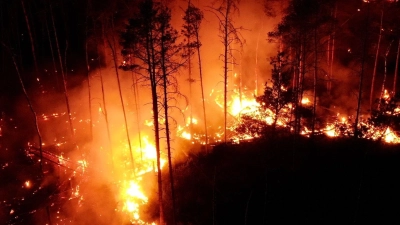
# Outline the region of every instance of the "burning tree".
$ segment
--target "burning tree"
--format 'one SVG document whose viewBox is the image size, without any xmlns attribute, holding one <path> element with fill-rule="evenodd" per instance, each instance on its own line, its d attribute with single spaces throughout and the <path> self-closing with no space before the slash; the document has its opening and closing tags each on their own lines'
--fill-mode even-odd
<svg viewBox="0 0 400 225">
<path fill-rule="evenodd" d="M 272 126 L 272 135 L 274 135 L 277 127 L 289 127 L 290 118 L 293 110 L 298 110 L 293 108 L 294 98 L 292 87 L 290 87 L 291 79 L 291 68 L 287 60 L 282 52 L 278 52 L 277 56 L 271 58 L 271 63 L 273 67 L 271 71 L 272 78 L 270 79 L 271 83 L 266 82 L 265 87 L 264 94 L 256 98 L 259 105 L 258 109 L 249 113 L 244 113 L 241 117 L 240 125 L 236 127 L 236 131 L 242 136 L 246 133 L 252 137 L 259 137 L 265 135 L 265 133 L 267 126 Z"/>
<path fill-rule="evenodd" d="M 238 11 L 239 0 L 222 0 L 220 7 L 216 8 L 212 8 L 218 18 L 219 22 L 220 37 L 224 47 L 224 51 L 221 55 L 222 60 L 223 64 L 224 92 L 224 141 L 226 144 L 227 138 L 227 130 L 228 100 L 228 74 L 230 71 L 228 67 L 230 64 L 234 64 L 235 59 L 232 50 L 232 45 L 235 43 L 242 45 L 239 30 L 242 28 L 234 26 L 232 17 L 234 13 Z"/>
<path fill-rule="evenodd" d="M 323 54 L 318 54 L 323 51 L 324 42 L 324 38 L 330 35 L 332 31 L 330 25 L 333 21 L 331 10 L 334 1 L 326 1 L 322 2 L 313 0 L 292 0 L 289 4 L 286 10 L 286 14 L 278 25 L 275 31 L 268 34 L 271 41 L 279 41 L 282 46 L 282 52 L 288 55 L 288 61 L 292 68 L 292 82 L 291 86 L 293 90 L 294 98 L 295 118 L 294 127 L 295 133 L 300 133 L 302 113 L 302 102 L 304 95 L 304 91 L 311 89 L 313 93 L 312 132 L 314 132 L 314 128 L 316 121 L 316 110 L 318 93 L 318 83 L 322 80 L 318 77 L 321 71 L 327 71 L 330 69 L 324 69 L 320 67 L 319 62 Z M 308 76 L 312 73 L 312 79 Z"/>
<path fill-rule="evenodd" d="M 204 125 L 205 133 L 205 139 L 206 149 L 208 144 L 207 121 L 206 113 L 205 100 L 203 80 L 201 57 L 200 49 L 201 45 L 199 33 L 201 23 L 203 19 L 203 14 L 201 10 L 193 5 L 189 0 L 187 9 L 186 10 L 183 19 L 185 23 L 183 26 L 182 33 L 186 38 L 186 49 L 187 53 L 186 54 L 188 58 L 189 78 L 189 82 L 192 82 L 193 80 L 191 77 L 191 57 L 194 53 L 193 51 L 197 52 L 199 68 L 200 83 L 201 89 L 202 100 L 203 112 Z M 192 126 L 193 120 L 191 113 L 190 120 L 190 126 Z M 191 128 L 191 138 L 192 136 L 192 130 Z"/>
<path fill-rule="evenodd" d="M 175 197 L 173 183 L 173 171 L 172 167 L 170 127 L 169 102 L 173 97 L 170 95 L 178 93 L 176 80 L 174 74 L 182 64 L 179 57 L 181 48 L 176 42 L 178 35 L 177 31 L 170 25 L 171 15 L 170 10 L 163 4 L 150 0 L 146 0 L 140 4 L 138 15 L 130 19 L 125 31 L 121 36 L 123 49 L 122 52 L 125 58 L 124 64 L 120 68 L 127 70 L 134 70 L 140 73 L 144 72 L 143 76 L 150 84 L 152 99 L 152 106 L 155 142 L 157 155 L 158 187 L 160 224 L 164 224 L 164 215 L 162 181 L 160 159 L 161 152 L 160 143 L 160 137 L 161 125 L 163 122 L 165 126 L 166 142 L 167 148 L 172 201 L 172 218 L 174 224 L 175 222 Z M 164 115 L 160 112 L 164 108 Z"/>
<path fill-rule="evenodd" d="M 264 109 L 270 109 L 273 113 L 273 121 L 272 125 L 274 131 L 276 127 L 277 122 L 280 117 L 284 117 L 288 118 L 290 115 L 294 98 L 293 97 L 293 91 L 290 85 L 291 80 L 290 67 L 288 63 L 287 59 L 284 58 L 284 53 L 278 52 L 277 56 L 271 59 L 271 63 L 273 67 L 271 72 L 272 76 L 271 80 L 272 86 L 268 86 L 268 82 L 265 86 L 265 90 L 263 95 L 257 98 L 260 103 Z"/>
</svg>

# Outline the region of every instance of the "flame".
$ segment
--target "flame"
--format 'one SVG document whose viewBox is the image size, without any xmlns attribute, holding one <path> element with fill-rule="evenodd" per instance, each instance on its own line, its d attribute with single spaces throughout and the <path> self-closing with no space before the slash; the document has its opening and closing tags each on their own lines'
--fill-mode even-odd
<svg viewBox="0 0 400 225">
<path fill-rule="evenodd" d="M 126 200 L 125 201 L 123 206 L 123 210 L 129 213 L 135 221 L 140 221 L 140 217 L 139 206 L 148 202 L 148 198 L 145 195 L 141 189 L 140 185 L 135 180 L 131 180 L 129 181 L 125 181 L 122 186 L 122 194 L 121 198 Z"/>
<path fill-rule="evenodd" d="M 388 127 L 385 132 L 384 137 L 385 142 L 390 143 L 400 143 L 400 138 Z"/>
<path fill-rule="evenodd" d="M 305 97 L 304 97 L 301 102 L 303 105 L 306 105 L 310 103 L 310 102 L 309 98 Z"/>
</svg>

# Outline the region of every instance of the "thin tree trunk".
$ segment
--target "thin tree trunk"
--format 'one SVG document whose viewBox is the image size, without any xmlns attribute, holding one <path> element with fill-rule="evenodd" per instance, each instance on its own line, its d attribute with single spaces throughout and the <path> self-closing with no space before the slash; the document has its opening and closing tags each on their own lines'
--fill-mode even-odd
<svg viewBox="0 0 400 225">
<path fill-rule="evenodd" d="M 138 137 L 139 146 L 140 148 L 141 160 L 143 160 L 143 151 L 142 146 L 141 127 L 140 125 L 141 121 L 140 112 L 139 101 L 140 103 L 138 88 L 137 83 L 137 79 L 133 71 L 132 72 L 133 89 L 135 105 L 136 115 L 136 121 L 137 119 L 136 125 L 137 123 Z"/>
<path fill-rule="evenodd" d="M 384 77 L 383 79 L 381 91 L 378 105 L 378 110 L 380 110 L 382 99 L 384 95 L 385 90 L 385 86 L 387 75 L 387 58 L 390 51 L 391 46 L 393 42 L 392 40 L 389 45 L 385 54 L 384 69 Z"/>
<path fill-rule="evenodd" d="M 57 33 L 56 30 L 52 8 L 51 3 L 50 6 L 50 12 L 52 20 L 53 29 L 56 42 L 60 66 L 63 82 L 64 93 L 66 104 L 68 116 L 68 120 L 70 125 L 70 129 L 72 137 L 74 138 L 75 134 L 72 121 L 69 100 L 67 89 L 67 82 L 66 77 L 64 71 L 60 50 Z"/>
<path fill-rule="evenodd" d="M 255 91 L 255 96 L 258 96 L 258 82 L 259 84 L 258 79 L 258 54 L 259 44 L 260 34 L 262 29 L 259 29 L 261 30 L 258 33 L 256 45 L 256 50 L 255 55 L 256 53 L 255 60 L 255 86 L 256 84 Z M 262 28 L 263 28 L 264 23 L 262 23 Z"/>
<path fill-rule="evenodd" d="M 193 110 L 192 91 L 192 82 L 193 82 L 191 69 L 192 65 L 191 61 L 192 55 L 192 48 L 190 45 L 190 36 L 188 36 L 187 48 L 188 50 L 188 70 L 189 76 L 188 80 L 189 84 L 189 95 L 190 113 L 190 119 L 189 123 L 190 135 L 190 139 L 193 139 Z M 190 2 L 189 3 L 190 5 Z"/>
<path fill-rule="evenodd" d="M 314 67 L 313 86 L 313 106 L 312 125 L 312 131 L 311 136 L 314 137 L 315 133 L 316 120 L 316 116 L 317 96 L 317 86 L 318 66 L 318 39 L 317 41 L 318 36 L 317 23 L 318 18 L 318 14 L 317 12 L 315 20 L 314 37 Z"/>
<path fill-rule="evenodd" d="M 163 78 L 164 106 L 165 127 L 166 137 L 167 149 L 168 161 L 169 173 L 171 193 L 172 203 L 172 224 L 175 225 L 176 223 L 176 213 L 174 181 L 172 161 L 171 144 L 170 130 L 169 126 L 168 97 L 168 77 L 166 65 L 166 54 L 167 50 L 165 46 L 165 42 L 161 39 L 161 66 Z M 165 37 L 166 36 L 165 32 L 165 28 L 166 27 L 162 26 L 161 31 L 161 37 Z M 189 61 L 189 81 L 191 83 L 191 72 L 190 67 L 191 65 Z M 189 59 L 190 61 L 191 55 L 191 47 L 189 47 Z M 192 121 L 190 120 L 190 125 L 192 125 Z M 192 114 L 190 119 L 192 120 Z"/>
<path fill-rule="evenodd" d="M 160 140 L 159 116 L 158 105 L 157 84 L 156 69 L 155 50 L 151 47 L 154 46 L 152 33 L 150 32 L 146 39 L 146 45 L 147 43 L 146 49 L 148 58 L 147 63 L 149 67 L 148 69 L 150 78 L 152 98 L 153 121 L 154 125 L 155 139 L 155 143 L 157 159 L 158 196 L 159 206 L 159 224 L 164 225 L 164 221 L 163 198 L 162 180 L 161 165 L 161 155 Z"/>
<path fill-rule="evenodd" d="M 113 42 L 112 44 L 108 38 L 107 40 L 112 53 L 115 70 L 116 78 L 117 78 L 118 88 L 123 114 L 125 127 L 127 140 L 129 149 L 131 162 L 132 164 L 132 168 L 134 175 L 136 174 L 135 167 L 135 163 L 132 149 L 129 132 L 129 128 L 128 126 L 126 112 L 122 94 L 122 92 L 120 80 L 118 69 L 117 59 L 115 47 L 115 41 L 113 36 L 112 38 Z M 114 25 L 112 25 L 113 27 L 114 29 Z"/>
<path fill-rule="evenodd" d="M 371 83 L 370 98 L 370 112 L 372 113 L 373 100 L 374 96 L 374 89 L 376 74 L 377 65 L 379 56 L 380 45 L 381 41 L 382 33 L 383 27 L 382 29 L 383 23 L 384 10 L 382 8 L 381 13 L 380 26 L 378 42 L 377 47 L 375 58 L 374 66 L 373 71 L 372 79 Z"/>
<path fill-rule="evenodd" d="M 168 161 L 169 170 L 170 184 L 171 191 L 172 205 L 172 213 L 173 223 L 171 224 L 175 225 L 176 221 L 175 220 L 176 215 L 175 208 L 175 199 L 174 180 L 172 163 L 171 150 L 171 143 L 169 123 L 168 106 L 167 85 L 168 87 L 167 81 L 168 83 L 166 69 L 164 63 L 165 62 L 164 55 L 162 55 L 162 59 L 163 79 L 164 103 L 165 128 L 166 136 L 167 147 Z M 165 53 L 165 49 L 161 51 Z"/>
<path fill-rule="evenodd" d="M 110 127 L 108 117 L 107 105 L 106 102 L 104 85 L 101 64 L 102 60 L 101 55 L 98 49 L 98 45 L 96 42 L 96 46 L 97 54 L 99 57 L 98 61 L 99 63 L 99 71 L 101 90 L 102 95 L 103 111 L 102 109 L 105 118 L 107 133 L 108 140 L 109 144 L 109 148 L 111 157 L 111 161 L 112 167 L 114 167 L 113 156 L 113 151 L 111 135 L 110 131 Z M 104 57 L 106 57 L 106 43 L 105 30 L 104 25 L 105 21 L 102 21 L 102 31 L 103 47 L 103 51 Z M 105 58 L 105 60 L 107 63 L 107 58 Z"/>
<path fill-rule="evenodd" d="M 90 73 L 89 75 L 90 69 L 88 55 L 88 16 L 90 4 L 90 1 L 88 1 L 87 12 L 86 12 L 85 31 L 85 50 L 86 70 L 87 83 L 88 91 L 88 101 L 89 113 L 89 117 L 90 123 L 89 121 L 90 130 L 89 128 L 90 135 L 90 139 L 92 142 L 93 138 L 93 126 L 92 107 L 92 101 L 91 92 Z"/>
<path fill-rule="evenodd" d="M 357 109 L 354 127 L 354 137 L 357 138 L 361 135 L 359 130 L 358 129 L 359 120 L 361 108 L 362 98 L 362 94 L 363 84 L 365 65 L 367 50 L 368 29 L 370 12 L 370 4 L 368 4 L 367 9 L 367 16 L 365 26 L 365 34 L 363 42 L 363 47 L 361 65 L 360 77 L 358 94 L 358 98 Z M 357 216 L 358 211 L 358 207 L 356 210 L 355 221 Z"/>
<path fill-rule="evenodd" d="M 29 20 L 25 7 L 24 1 L 22 0 L 21 1 L 21 3 L 25 19 L 27 26 L 29 36 L 31 44 L 31 48 L 34 61 L 35 67 L 35 71 L 38 72 L 39 72 L 37 61 L 35 49 L 34 42 L 32 34 L 30 25 Z"/>
<path fill-rule="evenodd" d="M 9 51 L 11 57 L 17 74 L 18 78 L 19 81 L 25 97 L 28 103 L 30 110 L 33 115 L 35 124 L 35 127 L 39 142 L 40 164 L 40 169 L 42 176 L 44 176 L 43 165 L 43 156 L 42 147 L 43 143 L 42 138 L 39 127 L 38 119 L 37 118 L 37 114 L 33 107 L 32 103 L 27 92 L 18 66 L 13 53 L 11 51 L 8 46 L 1 42 L 1 43 L 6 50 Z"/>
<path fill-rule="evenodd" d="M 334 24 L 332 36 L 331 42 L 332 42 L 331 48 L 330 65 L 330 73 L 329 71 L 330 76 L 329 89 L 329 93 L 331 93 L 333 78 L 334 80 L 333 69 L 334 60 L 335 48 L 336 31 L 336 24 Z M 335 1 L 335 7 L 334 18 L 336 21 L 337 13 L 337 4 Z"/>
<path fill-rule="evenodd" d="M 326 54 L 327 60 L 327 64 L 328 68 L 330 68 L 331 58 L 330 60 L 331 54 L 331 50 L 332 34 L 329 34 L 327 45 L 327 52 L 326 50 L 327 56 Z M 326 89 L 328 94 L 330 94 L 330 90 L 331 76 L 330 72 L 332 71 L 329 70 L 328 76 L 326 84 Z"/>
<path fill-rule="evenodd" d="M 28 103 L 31 112 L 34 118 L 35 128 L 38 137 L 39 143 L 39 148 L 40 162 L 39 164 L 42 178 L 44 177 L 43 162 L 43 150 L 42 145 L 43 147 L 43 142 L 40 130 L 36 111 L 34 109 L 31 101 L 27 92 L 23 81 L 16 61 L 14 55 L 8 47 L 2 41 L 1 43 L 6 50 L 8 50 L 11 56 L 19 81 L 25 97 Z M 50 207 L 46 206 L 46 212 L 48 219 L 49 224 L 52 225 L 50 213 L 49 208 Z"/>
<path fill-rule="evenodd" d="M 55 76 L 56 80 L 57 90 L 59 89 L 59 83 L 56 62 L 54 54 L 53 46 L 50 33 L 48 24 L 47 17 L 46 18 L 46 28 L 49 41 L 50 50 L 51 52 L 52 60 L 54 71 Z"/>
<path fill-rule="evenodd" d="M 397 55 L 396 60 L 396 64 L 394 73 L 393 90 L 393 96 L 396 96 L 396 88 L 397 84 L 398 70 L 399 66 L 400 52 L 400 37 L 398 41 Z"/>
<path fill-rule="evenodd" d="M 230 9 L 231 5 L 230 0 L 227 0 L 226 5 L 226 9 L 224 25 L 224 142 L 226 145 L 227 141 L 227 98 L 228 78 L 228 61 L 229 41 L 229 24 L 228 26 L 229 20 Z"/>
<path fill-rule="evenodd" d="M 201 88 L 202 101 L 203 113 L 204 122 L 205 136 L 205 140 L 206 152 L 208 152 L 208 130 L 207 125 L 206 108 L 205 103 L 204 86 L 203 82 L 202 65 L 200 49 L 200 45 L 198 45 L 197 48 L 197 52 L 199 67 L 200 82 Z M 196 40 L 198 44 L 200 40 L 198 31 L 196 31 Z"/>
</svg>

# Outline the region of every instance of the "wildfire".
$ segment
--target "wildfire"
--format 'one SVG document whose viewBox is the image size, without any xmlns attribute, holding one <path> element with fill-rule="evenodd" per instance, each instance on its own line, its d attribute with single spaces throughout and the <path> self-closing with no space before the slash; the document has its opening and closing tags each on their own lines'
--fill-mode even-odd
<svg viewBox="0 0 400 225">
<path fill-rule="evenodd" d="M 131 141 L 132 153 L 128 147 L 128 141 L 123 138 L 113 138 L 118 140 L 111 143 L 113 151 L 109 161 L 113 161 L 113 173 L 114 179 L 111 184 L 116 187 L 115 199 L 118 203 L 117 211 L 128 217 L 132 224 L 149 224 L 142 220 L 141 207 L 148 203 L 150 194 L 145 187 L 146 181 L 146 176 L 157 171 L 157 156 L 156 148 L 147 134 L 143 134 L 140 138 Z M 260 136 L 259 134 L 246 131 L 239 134 L 235 129 L 245 122 L 243 117 L 247 117 L 264 125 L 271 125 L 293 131 L 292 126 L 294 107 L 291 102 L 283 106 L 278 113 L 274 110 L 258 102 L 253 94 L 237 88 L 230 92 L 227 104 L 228 126 L 229 135 L 227 139 L 235 143 L 251 140 Z M 61 167 L 72 171 L 69 178 L 86 174 L 93 165 L 92 161 L 83 157 L 72 159 L 62 152 L 54 153 L 44 151 L 44 156 Z M 354 125 L 351 116 L 336 114 L 333 121 L 323 124 L 324 128 L 315 128 L 314 133 L 323 134 L 329 137 L 352 136 Z M 177 125 L 176 135 L 193 143 L 205 144 L 205 136 L 202 125 L 202 121 L 192 115 Z M 400 143 L 400 139 L 392 128 L 388 127 L 384 129 L 376 127 L 365 121 L 360 121 L 360 127 L 368 127 L 368 132 L 362 137 L 374 140 L 382 140 L 388 143 Z M 70 184 L 67 200 L 77 199 L 80 203 L 84 198 L 83 187 L 80 183 Z M 215 142 L 221 142 L 225 136 L 223 127 L 219 126 L 209 133 L 209 139 Z M 54 146 L 59 149 L 69 145 L 67 141 L 61 142 L 57 139 L 52 139 L 52 142 L 47 140 L 41 144 L 47 148 Z M 224 104 L 222 103 L 223 95 L 219 92 L 213 90 L 215 102 L 222 109 Z M 42 115 L 42 120 L 46 121 L 66 115 L 65 113 L 55 113 L 48 115 Z M 313 130 L 308 126 L 301 124 L 300 134 L 309 137 Z M 153 127 L 153 120 L 142 120 L 142 126 Z M 28 180 L 23 183 L 23 187 L 28 189 L 35 186 Z M 311 103 L 310 98 L 304 97 L 301 101 L 301 105 L 307 105 Z M 161 153 L 161 169 L 167 163 L 165 156 Z M 37 157 L 40 152 L 29 144 L 33 149 L 29 151 Z M 386 90 L 383 96 L 386 102 L 390 100 L 390 96 Z M 102 116 L 106 108 L 98 107 L 99 115 Z M 396 107 L 391 114 L 400 114 L 400 108 Z M 164 124 L 164 120 L 160 119 L 159 123 Z M 119 129 L 125 131 L 125 127 Z"/>
<path fill-rule="evenodd" d="M 135 221 L 140 221 L 140 219 L 139 206 L 147 203 L 148 199 L 145 195 L 141 189 L 141 188 L 137 181 L 133 180 L 129 180 L 131 181 L 127 181 L 123 182 L 121 195 L 121 199 L 124 199 L 125 201 L 123 206 L 123 210 L 129 213 Z"/>
</svg>

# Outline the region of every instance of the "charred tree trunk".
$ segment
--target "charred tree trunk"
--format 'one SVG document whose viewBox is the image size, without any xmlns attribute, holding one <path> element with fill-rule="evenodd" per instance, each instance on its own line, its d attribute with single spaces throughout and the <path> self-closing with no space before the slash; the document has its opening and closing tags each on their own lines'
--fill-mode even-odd
<svg viewBox="0 0 400 225">
<path fill-rule="evenodd" d="M 111 135 L 110 131 L 110 127 L 108 117 L 107 105 L 106 102 L 104 85 L 101 64 L 102 60 L 101 55 L 98 49 L 98 45 L 96 42 L 96 48 L 97 54 L 99 57 L 98 61 L 99 63 L 99 70 L 100 82 L 102 98 L 103 107 L 102 108 L 102 112 L 104 115 L 106 124 L 107 134 L 109 145 L 111 160 L 112 167 L 114 167 L 113 164 L 113 152 Z M 104 26 L 105 21 L 102 21 L 102 30 L 103 48 L 103 52 L 105 59 L 103 60 L 107 61 L 106 54 L 106 45 L 105 28 L 105 24 Z"/>
<path fill-rule="evenodd" d="M 396 88 L 397 84 L 398 70 L 399 66 L 400 50 L 400 39 L 399 37 L 398 44 L 397 53 L 395 69 L 394 73 L 393 90 L 393 96 L 396 96 Z"/>
<path fill-rule="evenodd" d="M 206 153 L 208 150 L 208 132 L 207 123 L 206 110 L 205 101 L 204 86 L 203 82 L 202 65 L 200 49 L 200 45 L 198 45 L 197 48 L 197 52 L 199 68 L 199 72 L 201 89 L 202 101 L 203 115 L 204 121 L 205 137 Z M 196 37 L 197 43 L 200 43 L 198 30 L 197 32 L 196 30 Z"/>
<path fill-rule="evenodd" d="M 53 30 L 56 42 L 57 49 L 60 66 L 60 68 L 62 76 L 63 84 L 63 88 L 66 104 L 68 116 L 68 120 L 70 125 L 70 129 L 72 137 L 74 138 L 75 134 L 75 133 L 72 121 L 72 117 L 70 108 L 69 99 L 67 88 L 67 82 L 66 77 L 64 71 L 62 59 L 60 51 L 59 43 L 56 29 L 55 25 L 54 16 L 52 10 L 52 6 L 50 3 L 50 11 L 52 22 Z"/>
<path fill-rule="evenodd" d="M 194 138 L 193 137 L 193 109 L 192 92 L 192 82 L 194 82 L 194 80 L 192 78 L 192 71 L 191 69 L 192 65 L 191 61 L 192 55 L 192 47 L 190 41 L 190 36 L 188 36 L 188 42 L 186 48 L 187 46 L 188 54 L 188 73 L 189 91 L 189 96 L 190 114 L 189 128 L 190 130 L 190 139 Z M 189 3 L 190 5 L 190 2 Z"/>
<path fill-rule="evenodd" d="M 89 121 L 90 130 L 89 128 L 90 135 L 90 139 L 92 142 L 93 138 L 93 128 L 92 105 L 92 99 L 91 92 L 90 73 L 89 75 L 90 69 L 88 55 L 88 14 L 90 3 L 88 0 L 88 5 L 86 14 L 85 29 L 85 51 L 86 71 L 87 84 L 88 92 L 88 101 L 89 113 L 89 117 L 90 123 Z"/>
<path fill-rule="evenodd" d="M 123 98 L 121 84 L 118 69 L 117 57 L 115 47 L 115 41 L 113 36 L 112 39 L 112 43 L 107 37 L 107 41 L 110 48 L 112 54 L 116 77 L 117 78 L 119 97 L 120 95 L 120 100 L 122 108 L 124 121 L 126 133 L 127 140 L 130 154 L 130 157 L 132 165 L 133 174 L 136 175 L 135 167 L 135 163 L 131 144 L 129 132 L 129 127 L 128 125 L 126 113 L 125 106 Z M 114 31 L 114 25 L 112 20 L 112 28 Z"/>
<path fill-rule="evenodd" d="M 39 143 L 39 147 L 40 163 L 39 163 L 41 174 L 42 179 L 43 179 L 45 172 L 44 174 L 43 165 L 43 150 L 42 145 L 43 147 L 43 141 L 41 133 L 39 127 L 39 125 L 36 111 L 34 110 L 33 105 L 27 92 L 17 63 L 15 59 L 14 55 L 8 47 L 2 41 L 1 43 L 6 50 L 8 50 L 11 56 L 18 78 L 20 84 L 25 97 L 28 103 L 28 105 L 33 116 L 34 121 L 35 125 L 35 128 Z M 46 212 L 48 219 L 49 224 L 52 225 L 50 213 L 49 208 L 50 207 L 46 206 Z"/>
<path fill-rule="evenodd" d="M 224 30 L 224 34 L 223 38 L 224 38 L 223 42 L 224 46 L 224 142 L 226 145 L 227 141 L 227 109 L 228 111 L 227 104 L 227 99 L 228 89 L 227 91 L 228 85 L 228 64 L 229 56 L 228 58 L 229 44 L 229 21 L 230 9 L 231 5 L 230 0 L 227 0 L 226 5 L 226 9 L 223 28 Z"/>
<path fill-rule="evenodd" d="M 163 92 L 164 98 L 163 100 L 165 125 L 166 141 L 167 147 L 168 163 L 170 183 L 172 203 L 172 224 L 175 225 L 176 223 L 175 198 L 174 180 L 172 160 L 171 143 L 170 131 L 169 122 L 169 116 L 168 89 L 169 83 L 168 76 L 172 76 L 167 73 L 167 63 L 168 57 L 167 52 L 168 50 L 165 42 L 169 41 L 169 34 L 166 29 L 167 23 L 166 25 L 168 14 L 167 12 L 163 12 L 165 17 L 163 22 L 161 26 L 161 65 L 163 85 Z M 189 82 L 192 83 L 191 79 L 190 60 L 189 63 Z M 188 49 L 189 51 L 189 61 L 191 56 L 191 49 L 190 45 Z M 190 116 L 191 116 L 190 126 L 192 126 L 192 111 Z M 191 83 L 190 85 L 190 92 L 191 90 Z"/>
<path fill-rule="evenodd" d="M 381 40 L 383 28 L 382 29 L 383 23 L 384 10 L 382 8 L 381 12 L 379 36 L 377 46 L 373 71 L 372 79 L 371 83 L 370 98 L 370 111 L 372 114 L 373 101 L 374 95 L 374 89 L 376 74 L 377 65 L 379 56 L 379 53 Z"/>
<path fill-rule="evenodd" d="M 203 17 L 203 13 L 197 8 L 191 4 L 190 0 L 188 2 L 188 7 L 186 10 L 184 18 L 185 23 L 184 28 L 182 32 L 187 38 L 187 46 L 189 58 L 189 74 L 191 75 L 191 57 L 192 53 L 191 49 L 196 47 L 197 54 L 199 71 L 200 81 L 201 94 L 202 100 L 204 124 L 205 138 L 205 146 L 207 152 L 208 140 L 207 122 L 206 113 L 205 100 L 203 80 L 202 67 L 201 55 L 200 50 L 201 44 L 199 35 L 200 25 L 202 21 Z M 195 40 L 192 44 L 191 40 Z M 192 80 L 191 76 L 190 78 L 188 79 Z"/>
<path fill-rule="evenodd" d="M 21 3 L 25 19 L 27 26 L 29 36 L 31 44 L 31 48 L 34 61 L 35 69 L 35 70 L 38 74 L 39 71 L 37 61 L 36 55 L 34 42 L 31 29 L 29 20 L 25 7 L 24 1 L 22 0 L 21 1 Z"/>
<path fill-rule="evenodd" d="M 362 96 L 363 83 L 364 77 L 365 64 L 367 52 L 367 50 L 368 30 L 370 13 L 370 3 L 368 3 L 367 10 L 367 14 L 365 26 L 365 34 L 363 42 L 363 46 L 361 64 L 360 78 L 359 82 L 358 99 L 356 115 L 354 127 L 354 137 L 357 138 L 361 136 L 360 131 L 358 128 L 360 114 L 361 110 Z"/>
<path fill-rule="evenodd" d="M 59 84 L 58 73 L 56 64 L 56 60 L 54 55 L 53 44 L 52 42 L 50 33 L 48 24 L 47 17 L 46 18 L 46 27 L 49 43 L 49 45 L 51 53 L 52 60 L 54 71 L 53 71 L 56 79 L 56 83 L 57 91 L 59 88 Z"/>
<path fill-rule="evenodd" d="M 328 67 L 329 71 L 327 85 L 327 91 L 329 95 L 331 94 L 332 84 L 334 78 L 333 71 L 334 58 L 335 48 L 336 28 L 336 24 L 333 24 L 333 29 L 332 27 L 333 32 L 329 35 L 328 45 L 327 58 Z M 337 2 L 335 2 L 334 10 L 333 15 L 334 20 L 336 20 L 337 14 Z"/>
<path fill-rule="evenodd" d="M 315 20 L 314 35 L 314 65 L 313 84 L 313 102 L 312 121 L 312 130 L 311 137 L 313 137 L 315 136 L 316 116 L 317 96 L 317 86 L 318 66 L 318 30 L 317 26 L 318 20 L 318 14 L 317 12 Z"/>
<path fill-rule="evenodd" d="M 172 211 L 173 225 L 176 224 L 175 217 L 176 217 L 175 206 L 175 197 L 174 182 L 173 169 L 172 162 L 171 143 L 169 123 L 168 102 L 168 82 L 166 70 L 164 63 L 165 59 L 162 55 L 162 60 L 163 80 L 164 102 L 163 101 L 164 107 L 165 126 L 166 138 L 167 147 L 168 161 L 169 172 L 170 184 L 171 191 L 172 205 Z"/>
<path fill-rule="evenodd" d="M 384 96 L 385 90 L 385 86 L 387 75 L 387 58 L 390 51 L 391 46 L 393 42 L 392 40 L 389 45 L 385 54 L 384 69 L 384 75 L 382 85 L 380 96 L 378 104 L 378 108 L 376 109 L 380 110 L 381 105 L 382 101 L 382 99 Z"/>
<path fill-rule="evenodd" d="M 161 157 L 160 138 L 159 113 L 157 88 L 158 84 L 158 80 L 156 74 L 156 66 L 155 51 L 153 47 L 154 43 L 152 31 L 147 31 L 149 32 L 146 36 L 146 44 L 147 60 L 149 77 L 151 88 L 152 100 L 153 120 L 154 126 L 155 142 L 157 162 L 157 171 L 158 191 L 159 213 L 159 224 L 164 225 L 164 218 L 163 195 L 162 183 L 161 162 Z"/>
<path fill-rule="evenodd" d="M 132 84 L 133 90 L 135 104 L 136 116 L 137 123 L 136 121 L 138 133 L 138 139 L 140 151 L 141 156 L 141 160 L 143 160 L 143 153 L 142 144 L 141 129 L 140 122 L 141 124 L 140 109 L 139 104 L 140 100 L 139 99 L 139 95 L 137 83 L 137 79 L 135 74 L 132 70 L 132 78 L 133 86 Z"/>
<path fill-rule="evenodd" d="M 33 105 L 29 96 L 26 90 L 18 65 L 13 53 L 9 48 L 9 47 L 2 42 L 0 42 L 7 51 L 9 52 L 17 74 L 19 83 L 20 83 L 22 90 L 27 101 L 31 112 L 34 118 L 35 128 L 38 138 L 39 144 L 40 162 L 40 169 L 42 176 L 44 176 L 43 165 L 43 154 L 42 147 L 43 143 L 42 138 L 39 127 L 38 119 L 37 118 L 37 114 L 33 107 Z"/>
</svg>

